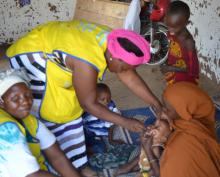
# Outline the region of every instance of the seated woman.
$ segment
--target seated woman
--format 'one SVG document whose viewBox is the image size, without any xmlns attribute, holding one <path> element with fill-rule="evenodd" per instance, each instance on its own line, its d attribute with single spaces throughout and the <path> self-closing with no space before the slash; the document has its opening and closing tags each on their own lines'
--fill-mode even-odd
<svg viewBox="0 0 220 177">
<path fill-rule="evenodd" d="M 28 86 L 28 78 L 23 70 L 20 71 L 8 70 L 9 71 L 0 74 L 0 172 L 0 176 L 9 177 L 53 177 L 57 176 L 49 172 L 48 165 L 42 153 L 43 152 L 46 158 L 53 168 L 63 177 L 80 177 L 79 173 L 74 168 L 57 145 L 55 137 L 43 124 L 30 114 L 30 110 L 33 102 L 32 93 Z"/>
<path fill-rule="evenodd" d="M 163 95 L 164 103 L 166 108 L 162 118 L 168 119 L 175 130 L 169 137 L 164 149 L 162 157 L 160 161 L 160 173 L 161 177 L 196 177 L 194 176 L 205 177 L 209 176 L 216 177 L 220 177 L 220 147 L 216 140 L 216 135 L 214 126 L 215 118 L 215 107 L 208 95 L 197 86 L 193 84 L 185 82 L 180 82 L 173 85 L 168 86 Z"/>
<path fill-rule="evenodd" d="M 160 118 L 168 121 L 173 130 L 172 132 L 167 128 L 162 131 L 162 126 L 155 126 L 151 129 L 151 133 L 142 137 L 142 145 L 148 159 L 147 160 L 149 167 L 147 170 L 152 173 L 143 173 L 139 176 L 143 177 L 153 175 L 153 176 L 170 177 L 209 177 L 207 176 L 216 177 L 220 177 L 220 147 L 216 140 L 216 135 L 214 127 L 215 108 L 213 103 L 207 94 L 194 84 L 187 82 L 180 82 L 173 85 L 169 85 L 164 92 L 163 96 L 163 100 L 165 108 Z M 156 155 L 154 151 L 154 141 L 156 133 L 155 134 L 155 129 L 157 129 L 164 133 L 165 138 L 163 141 L 164 145 L 164 149 L 161 156 Z"/>
</svg>

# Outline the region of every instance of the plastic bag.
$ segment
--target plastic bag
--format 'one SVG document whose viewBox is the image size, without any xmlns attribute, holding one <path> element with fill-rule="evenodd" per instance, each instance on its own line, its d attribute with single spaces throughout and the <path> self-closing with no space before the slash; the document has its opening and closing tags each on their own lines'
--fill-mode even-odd
<svg viewBox="0 0 220 177">
<path fill-rule="evenodd" d="M 140 26 L 141 28 L 140 18 L 139 16 L 141 11 L 141 7 L 140 0 L 132 0 L 129 7 L 127 15 L 124 21 L 124 29 L 126 29 L 134 31 L 140 34 Z"/>
</svg>

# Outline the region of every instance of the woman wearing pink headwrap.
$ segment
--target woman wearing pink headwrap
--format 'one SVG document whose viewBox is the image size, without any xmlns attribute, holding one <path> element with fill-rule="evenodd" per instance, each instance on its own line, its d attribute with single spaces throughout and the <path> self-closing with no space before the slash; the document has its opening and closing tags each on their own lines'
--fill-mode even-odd
<svg viewBox="0 0 220 177">
<path fill-rule="evenodd" d="M 85 151 L 81 115 L 84 110 L 95 116 L 122 126 L 132 131 L 141 132 L 144 128 L 143 124 L 137 120 L 126 118 L 120 115 L 111 112 L 96 101 L 96 87 L 97 79 L 102 80 L 106 68 L 117 74 L 119 79 L 132 91 L 144 101 L 154 107 L 156 111 L 160 112 L 161 108 L 160 102 L 153 94 L 148 87 L 135 71 L 136 66 L 147 63 L 150 57 L 149 44 L 139 35 L 133 32 L 125 30 L 114 30 L 110 33 L 108 28 L 83 21 L 74 21 L 66 22 L 52 22 L 39 26 L 12 45 L 7 51 L 7 56 L 10 60 L 11 66 L 16 69 L 24 66 L 32 79 L 31 83 L 34 97 L 34 105 L 33 109 L 49 128 L 57 136 L 62 148 L 73 162 L 73 165 L 77 168 L 83 166 L 87 161 Z M 71 140 L 72 144 L 66 145 L 66 137 Z M 74 150 L 74 146 L 78 148 L 78 153 L 69 153 Z M 79 129 L 74 132 L 69 132 L 73 129 Z M 77 139 L 74 137 L 82 135 Z M 75 133 L 75 136 L 70 135 Z"/>
</svg>

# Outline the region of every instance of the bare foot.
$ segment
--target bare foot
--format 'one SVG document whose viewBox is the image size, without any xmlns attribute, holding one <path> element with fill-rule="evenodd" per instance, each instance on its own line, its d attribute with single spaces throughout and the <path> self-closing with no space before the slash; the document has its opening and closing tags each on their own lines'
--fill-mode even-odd
<svg viewBox="0 0 220 177">
<path fill-rule="evenodd" d="M 116 173 L 118 175 L 125 174 L 133 171 L 133 169 L 134 169 L 138 166 L 139 156 L 137 157 L 128 163 L 124 165 L 120 166 Z"/>
<path fill-rule="evenodd" d="M 116 173 L 116 177 L 118 175 L 125 174 L 131 172 L 132 168 L 126 164 L 127 165 L 124 165 L 120 167 L 119 168 Z"/>
</svg>

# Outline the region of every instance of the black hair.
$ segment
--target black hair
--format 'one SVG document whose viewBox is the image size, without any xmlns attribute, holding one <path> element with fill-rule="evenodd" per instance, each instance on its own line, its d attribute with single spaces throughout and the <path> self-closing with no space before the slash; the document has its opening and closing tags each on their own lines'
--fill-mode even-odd
<svg viewBox="0 0 220 177">
<path fill-rule="evenodd" d="M 102 83 L 98 83 L 97 86 L 97 92 L 110 92 L 110 89 L 106 84 Z"/>
<path fill-rule="evenodd" d="M 174 1 L 170 3 L 167 14 L 169 15 L 182 14 L 186 19 L 187 20 L 189 19 L 190 15 L 190 9 L 189 7 L 185 2 L 181 1 Z"/>
<path fill-rule="evenodd" d="M 136 45 L 126 38 L 122 38 L 118 37 L 117 39 L 119 43 L 121 46 L 122 47 L 127 51 L 133 53 L 137 56 L 140 57 L 144 55 L 143 53 Z"/>
</svg>

